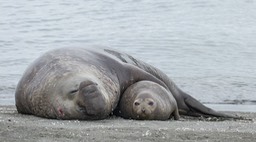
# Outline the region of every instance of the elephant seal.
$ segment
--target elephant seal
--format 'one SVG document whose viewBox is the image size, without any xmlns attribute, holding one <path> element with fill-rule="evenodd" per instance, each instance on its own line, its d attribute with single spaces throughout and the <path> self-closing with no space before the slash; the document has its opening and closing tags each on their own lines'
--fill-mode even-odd
<svg viewBox="0 0 256 142">
<path fill-rule="evenodd" d="M 139 68 L 133 65 L 125 63 L 112 54 L 110 54 L 104 50 L 96 50 L 85 48 L 62 48 L 47 52 L 32 63 L 27 69 L 23 75 L 17 86 L 15 94 L 15 98 L 17 110 L 19 113 L 30 114 L 46 118 L 67 119 L 93 120 L 106 118 L 115 108 L 119 100 L 120 95 L 127 87 L 136 82 L 142 80 L 149 80 L 160 84 L 165 85 L 161 80 Z"/>
<path fill-rule="evenodd" d="M 124 118 L 132 119 L 151 120 L 165 120 L 170 119 L 173 115 L 175 120 L 179 120 L 179 114 L 177 104 L 175 99 L 169 91 L 168 91 L 163 87 L 156 83 L 149 81 L 140 81 L 136 83 L 127 88 L 123 94 L 120 100 L 119 106 L 120 110 L 119 109 L 120 115 Z"/>
<path fill-rule="evenodd" d="M 127 54 L 121 53 L 114 50 L 94 47 L 95 48 L 61 48 L 50 51 L 47 52 L 33 62 L 25 71 L 16 88 L 15 99 L 17 111 L 24 114 L 31 114 L 42 117 L 60 119 L 71 119 L 90 120 L 103 119 L 109 116 L 117 106 L 120 96 L 128 87 L 136 82 L 144 80 L 155 82 L 169 90 L 173 95 L 178 105 L 179 112 L 188 115 L 193 115 L 197 116 L 206 115 L 222 117 L 228 116 L 208 108 L 192 97 L 179 89 L 168 77 L 168 76 L 159 70 L 143 62 L 138 60 Z"/>
</svg>

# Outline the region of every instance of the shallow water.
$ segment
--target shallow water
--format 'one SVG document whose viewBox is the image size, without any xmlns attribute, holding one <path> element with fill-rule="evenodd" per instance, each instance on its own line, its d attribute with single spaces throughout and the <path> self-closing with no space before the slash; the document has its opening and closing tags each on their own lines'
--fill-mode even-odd
<svg viewBox="0 0 256 142">
<path fill-rule="evenodd" d="M 23 0 L 17 1 L 8 1 L 0 0 L 0 96 L 0 104 L 15 104 L 14 96 L 15 88 L 22 74 L 27 66 L 40 55 L 49 50 L 56 48 L 69 46 L 76 47 L 84 47 L 90 45 L 101 45 L 124 51 L 157 67 L 167 74 L 184 90 L 204 103 L 217 104 L 225 104 L 256 105 L 256 67 L 255 63 L 256 59 L 256 2 L 252 0 L 243 0 L 239 1 L 227 0 L 212 0 L 208 1 L 204 0 L 200 0 L 192 1 L 188 0 L 180 1 L 160 0 L 156 1 L 152 0 L 82 0 L 72 1 L 58 0 L 52 1 L 48 0 L 40 1 Z"/>
</svg>

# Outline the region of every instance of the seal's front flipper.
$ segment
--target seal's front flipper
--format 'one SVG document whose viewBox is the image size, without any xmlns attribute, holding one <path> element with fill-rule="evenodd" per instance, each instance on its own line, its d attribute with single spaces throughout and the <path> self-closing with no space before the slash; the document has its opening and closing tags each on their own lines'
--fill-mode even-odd
<svg viewBox="0 0 256 142">
<path fill-rule="evenodd" d="M 199 115 L 205 117 L 215 117 L 232 118 L 238 119 L 241 117 L 232 116 L 219 112 L 216 111 L 212 109 L 207 107 L 201 103 L 200 102 L 189 95 L 186 95 L 185 99 L 184 97 L 185 104 L 189 107 L 191 111 L 189 112 L 188 113 L 188 114 L 193 116 L 194 113 L 194 116 L 198 116 Z"/>
<path fill-rule="evenodd" d="M 180 117 L 178 109 L 175 109 L 174 113 L 173 111 L 174 120 L 179 120 Z"/>
</svg>

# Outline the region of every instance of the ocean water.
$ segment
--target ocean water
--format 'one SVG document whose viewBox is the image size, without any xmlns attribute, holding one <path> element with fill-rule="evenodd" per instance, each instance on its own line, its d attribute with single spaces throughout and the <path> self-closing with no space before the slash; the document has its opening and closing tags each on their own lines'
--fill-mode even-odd
<svg viewBox="0 0 256 142">
<path fill-rule="evenodd" d="M 256 1 L 252 0 L 185 0 L 181 1 L 173 0 L 80 0 L 73 1 L 61 0 L 45 0 L 41 1 L 25 0 L 21 0 L 17 1 L 13 0 L 0 0 L 0 105 L 15 105 L 14 95 L 16 86 L 24 71 L 28 65 L 45 52 L 55 48 L 64 47 L 85 47 L 91 45 L 98 45 L 105 46 L 126 52 L 160 69 L 164 72 L 181 88 L 205 104 L 210 105 L 222 110 L 230 110 L 224 105 L 235 105 L 237 110 L 256 111 L 256 16 Z"/>
</svg>

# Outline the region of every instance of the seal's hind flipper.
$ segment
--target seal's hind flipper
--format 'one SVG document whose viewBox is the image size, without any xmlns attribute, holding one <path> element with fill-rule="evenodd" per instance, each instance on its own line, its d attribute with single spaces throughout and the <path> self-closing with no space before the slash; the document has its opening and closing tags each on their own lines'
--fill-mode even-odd
<svg viewBox="0 0 256 142">
<path fill-rule="evenodd" d="M 191 115 L 193 115 L 194 112 L 195 116 L 197 116 L 199 114 L 204 117 L 212 117 L 210 116 L 216 117 L 231 118 L 235 118 L 235 119 L 239 118 L 235 116 L 231 116 L 220 112 L 218 112 L 212 109 L 207 107 L 191 96 L 190 95 L 186 95 L 186 98 L 184 100 L 187 106 L 190 108 L 191 112 L 187 112 Z"/>
</svg>

